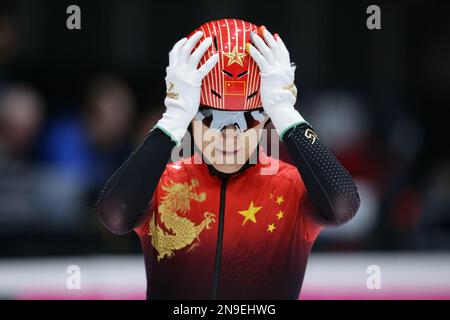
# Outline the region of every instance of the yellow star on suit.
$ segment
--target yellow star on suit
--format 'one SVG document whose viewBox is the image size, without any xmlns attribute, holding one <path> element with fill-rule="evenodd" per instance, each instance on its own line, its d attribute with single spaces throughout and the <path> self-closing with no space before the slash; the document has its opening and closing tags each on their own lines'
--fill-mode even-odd
<svg viewBox="0 0 450 320">
<path fill-rule="evenodd" d="M 281 205 L 282 202 L 284 202 L 284 200 L 283 196 L 277 196 L 276 203 L 280 205 Z"/>
<path fill-rule="evenodd" d="M 246 210 L 239 211 L 237 212 L 245 217 L 245 218 L 242 224 L 242 226 L 249 220 L 253 221 L 254 223 L 258 222 L 256 220 L 255 214 L 263 207 L 255 207 L 253 201 L 251 201 L 249 208 Z"/>
<path fill-rule="evenodd" d="M 282 217 L 283 219 L 284 212 L 280 210 L 277 214 L 278 219 L 279 221 Z"/>
</svg>

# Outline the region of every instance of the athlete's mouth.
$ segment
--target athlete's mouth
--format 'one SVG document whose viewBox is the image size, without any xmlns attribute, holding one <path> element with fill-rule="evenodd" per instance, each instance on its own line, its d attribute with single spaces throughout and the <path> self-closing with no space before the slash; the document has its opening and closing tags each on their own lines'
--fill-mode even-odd
<svg viewBox="0 0 450 320">
<path fill-rule="evenodd" d="M 239 151 L 243 149 L 243 145 L 239 140 L 235 139 L 230 140 L 220 139 L 215 144 L 215 149 L 220 152 L 227 153 L 234 153 Z"/>
<path fill-rule="evenodd" d="M 235 154 L 239 152 L 242 148 L 237 149 L 233 148 L 225 148 L 225 150 L 215 147 L 215 150 L 221 153 L 228 155 Z"/>
</svg>

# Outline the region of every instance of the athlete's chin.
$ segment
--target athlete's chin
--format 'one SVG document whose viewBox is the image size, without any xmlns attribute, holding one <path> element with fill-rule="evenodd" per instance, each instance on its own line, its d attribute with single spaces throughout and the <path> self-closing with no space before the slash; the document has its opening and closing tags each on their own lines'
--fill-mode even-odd
<svg viewBox="0 0 450 320">
<path fill-rule="evenodd" d="M 219 164 L 215 163 L 211 165 L 218 171 L 222 173 L 228 174 L 232 174 L 238 172 L 243 166 L 243 164 Z"/>
</svg>

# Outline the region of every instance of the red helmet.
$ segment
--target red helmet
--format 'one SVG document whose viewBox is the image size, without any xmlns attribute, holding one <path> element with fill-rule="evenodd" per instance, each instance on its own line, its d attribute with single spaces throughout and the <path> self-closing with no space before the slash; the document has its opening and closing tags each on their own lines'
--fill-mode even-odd
<svg viewBox="0 0 450 320">
<path fill-rule="evenodd" d="M 200 62 L 199 67 L 213 54 L 219 53 L 219 60 L 217 64 L 203 80 L 201 88 L 201 97 L 200 101 L 201 105 L 224 110 L 244 110 L 260 108 L 262 105 L 259 91 L 260 87 L 260 74 L 259 69 L 255 62 L 246 51 L 246 44 L 250 42 L 250 32 L 257 32 L 257 26 L 251 23 L 242 20 L 234 19 L 223 19 L 212 21 L 204 24 L 190 34 L 189 37 L 198 31 L 203 31 L 203 38 L 198 44 L 207 37 L 212 37 L 213 43 Z"/>
</svg>

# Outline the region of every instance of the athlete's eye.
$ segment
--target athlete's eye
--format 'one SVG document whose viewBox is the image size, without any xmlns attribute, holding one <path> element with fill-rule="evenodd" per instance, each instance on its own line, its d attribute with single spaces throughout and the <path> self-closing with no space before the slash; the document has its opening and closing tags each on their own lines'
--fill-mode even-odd
<svg viewBox="0 0 450 320">
<path fill-rule="evenodd" d="M 202 121 L 202 122 L 205 126 L 210 127 L 212 120 L 212 115 L 208 116 L 206 116 Z"/>
</svg>

